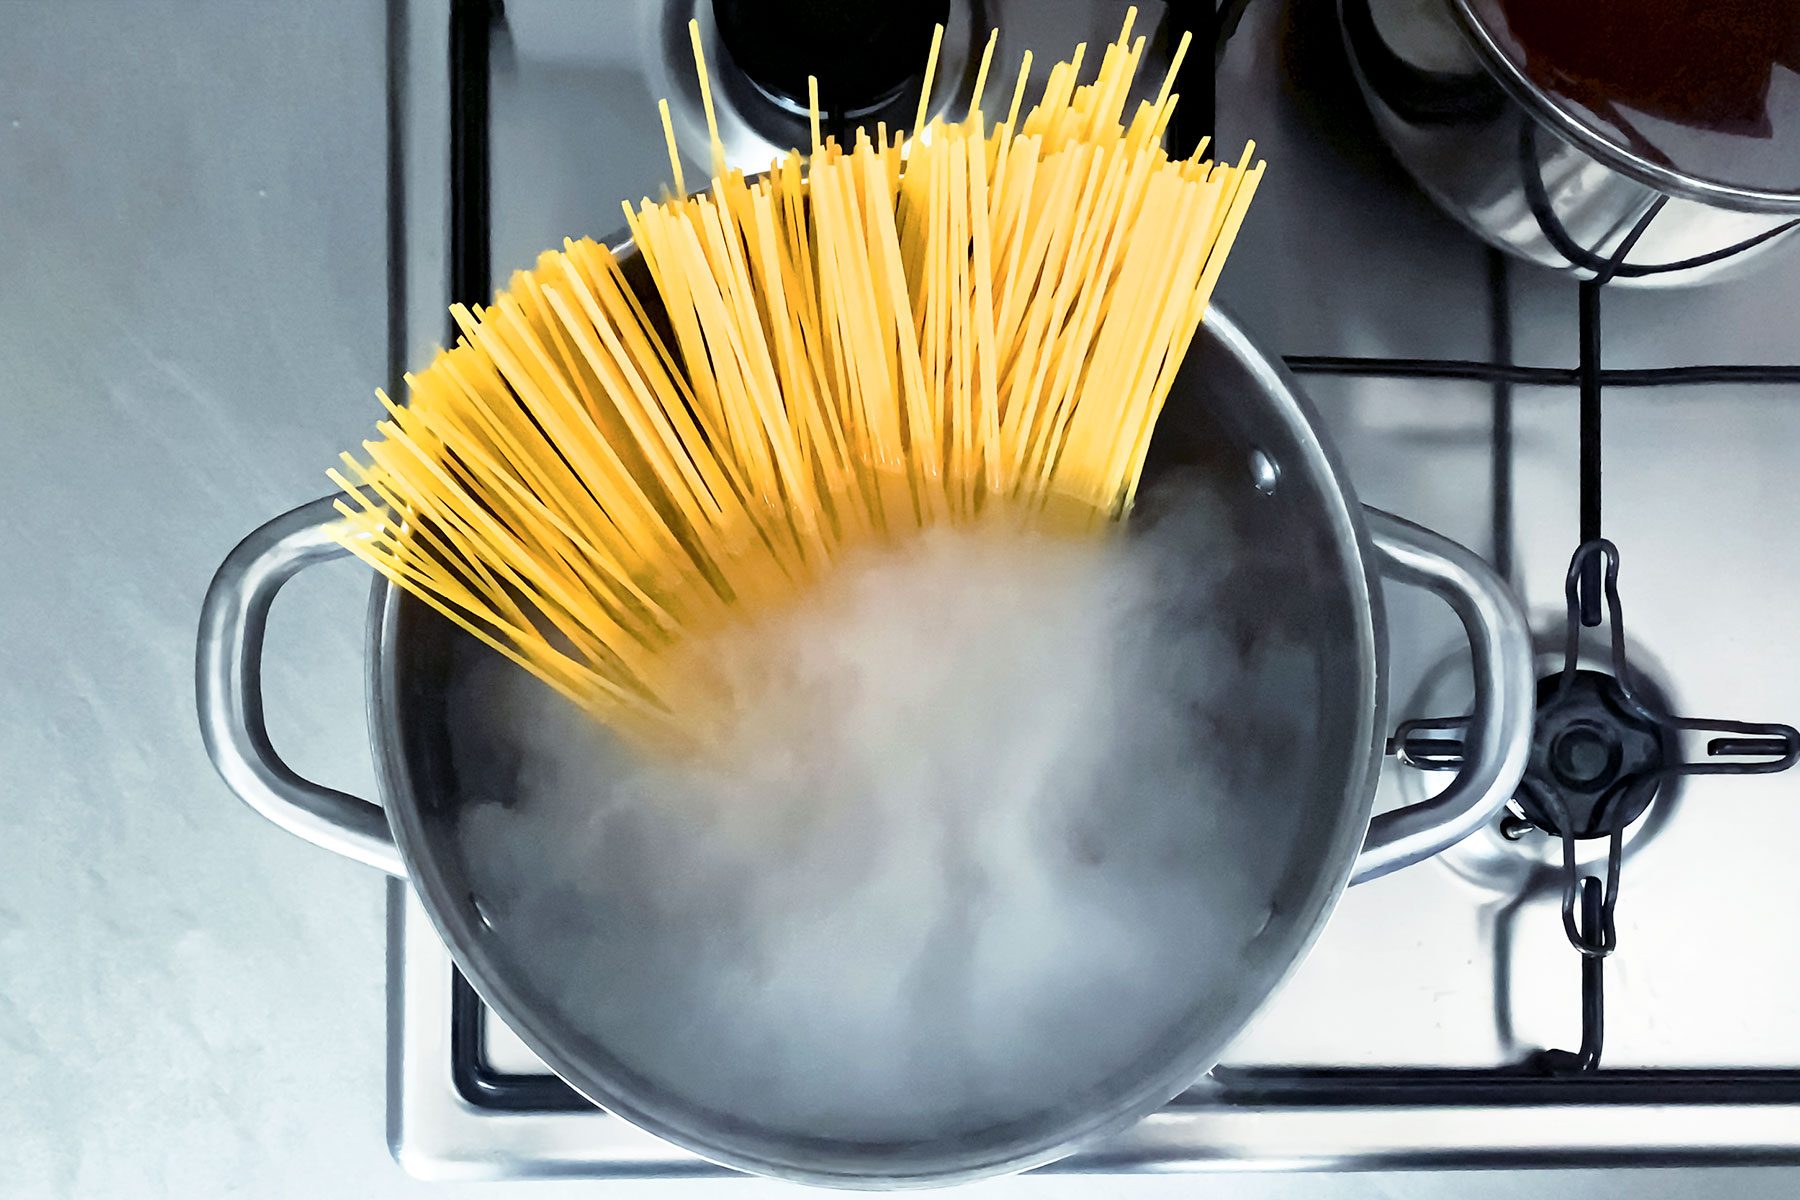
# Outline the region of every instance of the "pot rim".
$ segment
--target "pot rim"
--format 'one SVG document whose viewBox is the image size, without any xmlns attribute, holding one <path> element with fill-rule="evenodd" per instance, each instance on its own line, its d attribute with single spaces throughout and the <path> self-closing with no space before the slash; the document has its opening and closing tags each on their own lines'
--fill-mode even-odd
<svg viewBox="0 0 1800 1200">
<path fill-rule="evenodd" d="M 1608 167 L 1647 186 L 1675 197 L 1733 211 L 1779 214 L 1800 212 L 1800 187 L 1790 189 L 1754 187 L 1710 179 L 1652 162 L 1605 136 L 1529 79 L 1518 62 L 1507 52 L 1489 23 L 1475 11 L 1474 0 L 1451 0 L 1459 28 L 1483 64 L 1504 90 L 1543 126 Z"/>
</svg>

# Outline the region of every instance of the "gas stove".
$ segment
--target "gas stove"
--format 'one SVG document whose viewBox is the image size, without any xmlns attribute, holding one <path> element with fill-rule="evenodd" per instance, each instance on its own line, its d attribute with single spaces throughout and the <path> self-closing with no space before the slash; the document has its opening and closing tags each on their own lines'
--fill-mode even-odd
<svg viewBox="0 0 1800 1200">
<path fill-rule="evenodd" d="M 1800 570 L 1783 552 L 1800 511 L 1800 367 L 1743 367 L 1795 360 L 1800 254 L 1704 290 L 1651 292 L 1588 284 L 1504 261 L 1437 212 L 1388 156 L 1354 89 L 1330 0 L 1231 6 L 1215 79 L 1183 80 L 1191 121 L 1212 125 L 1228 151 L 1253 136 L 1271 166 L 1217 300 L 1300 376 L 1362 499 L 1444 533 L 1488 556 L 1527 601 L 1540 637 L 1543 709 L 1564 708 L 1559 724 L 1540 721 L 1533 788 L 1492 826 L 1430 862 L 1347 892 L 1309 958 L 1210 1074 L 1160 1114 L 1047 1170 L 1110 1172 L 1251 1168 L 1800 1161 L 1800 1026 L 1789 1018 L 1800 943 L 1783 934 L 1782 914 L 1799 912 L 1800 775 L 1775 773 L 1793 758 L 1800 693 L 1792 622 Z M 685 152 L 703 144 L 686 72 L 686 20 L 696 15 L 716 48 L 710 5 L 689 0 L 408 3 L 390 3 L 391 360 L 397 373 L 442 338 L 447 302 L 483 297 L 502 271 L 573 234 L 608 235 L 619 199 L 657 193 L 668 170 L 655 101 L 669 96 Z M 725 1173 L 593 1107 L 554 1076 L 479 1002 L 405 886 L 390 886 L 390 1142 L 406 1169 L 425 1177 L 676 1176 Z M 1455 618 L 1408 589 L 1389 589 L 1390 707 L 1397 725 L 1376 808 L 1416 801 L 1454 762 L 1470 677 Z M 1111 36 L 1124 6 L 1090 1 L 1030 4 L 957 0 L 948 5 L 946 86 L 977 30 L 999 27 L 1001 61 Z M 740 88 L 722 123 L 739 162 L 763 159 L 793 115 L 768 88 Z M 1661 755 L 1655 784 L 1570 812 L 1560 798 L 1644 755 Z M 1757 719 L 1690 730 L 1632 720 L 1645 711 Z M 1169 27 L 1175 19 L 1147 0 L 1142 15 Z M 1607 566 L 1616 568 L 1616 608 L 1607 612 Z"/>
</svg>

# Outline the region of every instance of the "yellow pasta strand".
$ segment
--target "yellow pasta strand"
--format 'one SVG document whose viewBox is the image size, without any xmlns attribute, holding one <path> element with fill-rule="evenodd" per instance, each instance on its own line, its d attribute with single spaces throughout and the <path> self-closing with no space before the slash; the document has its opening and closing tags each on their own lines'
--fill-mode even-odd
<svg viewBox="0 0 1800 1200">
<path fill-rule="evenodd" d="M 1134 10 L 1086 83 L 1080 80 L 1085 47 L 1051 69 L 1036 105 L 1025 105 L 1032 57 L 1024 54 L 1003 120 L 989 123 L 981 108 L 998 37 L 988 39 L 963 120 L 926 119 L 942 29 L 935 35 L 912 138 L 858 129 L 849 147 L 825 136 L 811 80 L 811 154 L 789 153 L 753 179 L 727 168 L 697 26 L 690 29 L 711 147 L 711 188 L 688 196 L 668 104 L 658 105 L 674 187 L 663 201 L 624 205 L 636 262 L 585 239 L 545 253 L 482 309 L 452 309 L 461 337 L 408 382 L 404 407 L 386 398 L 376 437 L 327 474 L 341 488 L 339 540 L 377 572 L 632 738 L 677 745 L 698 726 L 694 681 L 678 676 L 681 644 L 769 606 L 789 603 L 851 550 L 942 523 L 995 519 L 1100 532 L 1128 515 L 1157 419 L 1263 172 L 1249 145 L 1237 164 L 1171 159 L 1160 148 L 1185 37 L 1153 101 L 1128 101 L 1146 42 L 1132 36 Z"/>
</svg>

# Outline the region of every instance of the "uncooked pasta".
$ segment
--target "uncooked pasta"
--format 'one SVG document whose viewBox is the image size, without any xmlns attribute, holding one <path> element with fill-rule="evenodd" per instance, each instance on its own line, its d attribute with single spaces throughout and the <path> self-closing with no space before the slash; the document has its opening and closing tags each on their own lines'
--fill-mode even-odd
<svg viewBox="0 0 1800 1200">
<path fill-rule="evenodd" d="M 851 551 L 938 525 L 1007 522 L 1099 537 L 1129 514 L 1155 423 L 1263 171 L 1249 147 L 1236 165 L 1169 157 L 1161 147 L 1180 52 L 1153 99 L 1127 103 L 1145 45 L 1130 19 L 1084 84 L 1082 47 L 1051 70 L 1037 103 L 1024 107 L 1030 56 L 1021 62 L 1005 118 L 991 123 L 981 110 L 995 47 L 990 39 L 965 116 L 924 122 L 929 71 L 913 133 L 862 128 L 846 144 L 821 136 L 815 92 L 811 142 L 753 176 L 726 167 L 697 36 L 695 50 L 713 142 L 710 187 L 687 195 L 665 104 L 674 194 L 625 207 L 629 248 L 568 239 L 483 306 L 452 308 L 461 338 L 408 380 L 404 407 L 381 395 L 388 417 L 332 478 L 343 487 L 341 542 L 390 580 L 606 721 L 634 737 L 666 737 L 692 726 L 688 688 L 671 674 L 679 645 L 757 609 L 788 602 Z M 636 255 L 650 284 L 633 286 L 624 267 Z"/>
</svg>

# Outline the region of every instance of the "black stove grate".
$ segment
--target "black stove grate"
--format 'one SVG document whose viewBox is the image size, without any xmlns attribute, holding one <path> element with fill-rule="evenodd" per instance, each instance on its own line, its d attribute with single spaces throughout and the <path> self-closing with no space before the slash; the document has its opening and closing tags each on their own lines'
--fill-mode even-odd
<svg viewBox="0 0 1800 1200">
<path fill-rule="evenodd" d="M 1576 880 L 1571 867 L 1564 919 L 1582 957 L 1583 1043 L 1579 1052 L 1545 1051 L 1522 1063 L 1490 1069 L 1220 1067 L 1175 1104 L 1238 1107 L 1418 1106 L 1484 1104 L 1633 1104 L 1647 1083 L 1666 1104 L 1790 1105 L 1800 1103 L 1800 1070 L 1598 1070 L 1603 1017 L 1600 954 L 1588 948 L 1616 894 L 1616 871 L 1605 894 L 1598 879 Z M 1586 253 L 1596 277 L 1579 287 L 1579 357 L 1572 368 L 1512 363 L 1507 261 L 1499 251 L 1488 252 L 1491 360 L 1287 355 L 1286 364 L 1294 373 L 1488 382 L 1493 388 L 1492 526 L 1495 566 L 1507 578 L 1512 570 L 1512 400 L 1515 387 L 1575 387 L 1580 407 L 1579 523 L 1584 552 L 1601 538 L 1603 477 L 1601 454 L 1602 399 L 1605 389 L 1731 384 L 1800 386 L 1800 365 L 1711 364 L 1625 369 L 1603 367 L 1600 296 L 1610 278 L 1645 272 L 1620 262 L 1662 208 L 1653 204 L 1608 260 Z M 491 295 L 489 61 L 494 27 L 505 19 L 502 0 L 452 0 L 449 12 L 449 283 L 453 301 L 484 304 Z M 452 982 L 452 1078 L 459 1095 L 472 1106 L 498 1112 L 580 1112 L 594 1105 L 554 1074 L 512 1074 L 493 1068 L 485 1046 L 486 1008 L 459 970 Z M 1214 53 L 1189 53 L 1176 86 L 1185 99 L 1168 134 L 1172 152 L 1184 153 L 1212 130 L 1217 113 L 1212 77 L 1250 0 L 1172 0 L 1169 17 L 1176 36 L 1185 28 Z M 1781 762 L 1753 764 L 1749 769 L 1785 769 L 1800 751 L 1800 735 L 1790 727 L 1724 722 L 1762 735 L 1748 740 L 1714 739 L 1707 753 L 1724 756 L 1783 754 Z M 1604 591 L 1601 555 L 1577 552 L 1571 575 L 1571 624 L 1599 625 Z M 1433 737 L 1420 742 L 1414 758 L 1437 767 L 1454 764 L 1458 743 Z M 1441 733 L 1456 724 L 1453 718 L 1416 723 Z M 1405 754 L 1405 730 L 1394 747 Z"/>
<path fill-rule="evenodd" d="M 1578 544 L 1569 569 L 1566 661 L 1561 685 L 1539 708 L 1539 741 L 1544 740 L 1546 721 L 1561 720 L 1576 664 L 1580 627 L 1596 628 L 1611 614 L 1614 690 L 1671 744 L 1681 731 L 1739 732 L 1750 736 L 1709 741 L 1709 762 L 1676 761 L 1619 773 L 1602 806 L 1633 793 L 1643 802 L 1596 834 L 1577 833 L 1566 818 L 1558 780 L 1527 773 L 1511 820 L 1519 833 L 1534 824 L 1562 837 L 1565 881 L 1562 910 L 1567 939 L 1581 955 L 1582 1038 L 1580 1051 L 1544 1050 L 1527 1060 L 1531 1069 L 1556 1074 L 1597 1071 L 1603 1048 L 1603 960 L 1616 946 L 1615 920 L 1625 827 L 1651 799 L 1660 783 L 1682 774 L 1753 774 L 1787 770 L 1800 758 L 1800 733 L 1789 725 L 1683 718 L 1647 707 L 1632 694 L 1617 582 L 1618 552 L 1602 535 L 1604 389 L 1717 383 L 1800 385 L 1800 365 L 1713 365 L 1608 371 L 1602 363 L 1602 295 L 1614 278 L 1643 277 L 1705 265 L 1745 252 L 1799 225 L 1797 220 L 1711 254 L 1678 262 L 1643 265 L 1624 262 L 1667 204 L 1666 195 L 1652 201 L 1606 257 L 1576 244 L 1550 208 L 1538 167 L 1535 124 L 1521 120 L 1520 161 L 1529 204 L 1541 230 L 1560 253 L 1592 274 L 1577 287 L 1578 360 L 1573 368 L 1522 367 L 1512 362 L 1506 262 L 1500 251 L 1488 250 L 1491 361 L 1332 357 L 1287 357 L 1291 371 L 1349 375 L 1489 381 L 1493 386 L 1492 539 L 1498 572 L 1510 579 L 1512 566 L 1512 388 L 1517 385 L 1574 386 L 1578 396 Z M 1404 723 L 1389 746 L 1402 758 L 1442 770 L 1460 763 L 1459 742 L 1417 734 L 1442 734 L 1467 720 L 1439 717 Z M 1607 836 L 1610 844 L 1605 879 L 1577 874 L 1575 844 L 1578 836 Z M 1235 23 L 1217 31 L 1227 39 Z"/>
</svg>

